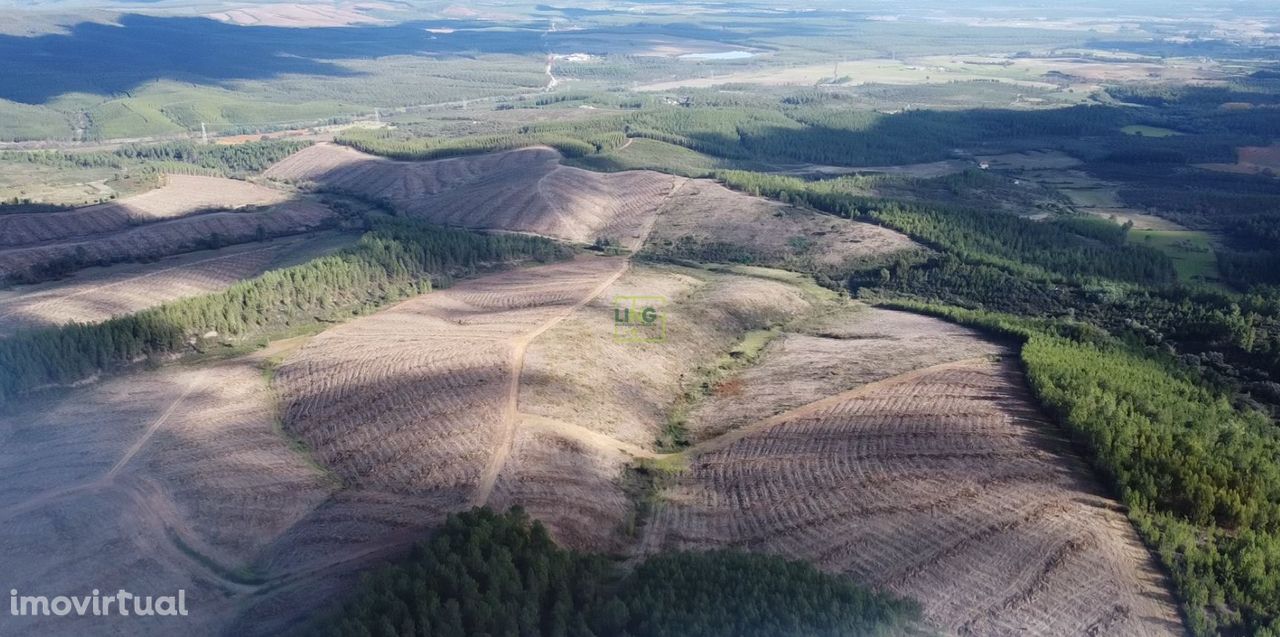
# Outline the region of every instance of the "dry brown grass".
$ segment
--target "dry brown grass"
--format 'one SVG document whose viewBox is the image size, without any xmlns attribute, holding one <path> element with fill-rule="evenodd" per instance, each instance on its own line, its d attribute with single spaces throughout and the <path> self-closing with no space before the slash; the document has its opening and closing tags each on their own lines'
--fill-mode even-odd
<svg viewBox="0 0 1280 637">
<path fill-rule="evenodd" d="M 266 545 L 324 498 L 329 489 L 321 473 L 307 464 L 275 431 L 274 400 L 255 361 L 244 359 L 197 369 L 174 369 L 119 378 L 15 407 L 0 420 L 0 466 L 8 476 L 0 495 L 0 545 L 9 585 L 32 594 L 85 594 L 92 588 L 164 595 L 185 589 L 192 617 L 181 626 L 185 634 L 212 635 L 234 618 L 234 595 L 250 590 L 251 574 L 241 571 Z M 118 617 L 6 623 L 6 634 L 131 633 L 138 628 L 136 619 Z"/>
<path fill-rule="evenodd" d="M 559 153 L 544 147 L 424 162 L 395 162 L 332 144 L 316 144 L 282 161 L 265 172 L 268 178 L 302 184 L 317 184 L 389 202 L 405 214 L 444 225 L 534 233 L 584 244 L 605 237 L 635 248 L 654 212 L 679 181 L 676 177 L 645 171 L 604 174 L 559 165 Z"/>
<path fill-rule="evenodd" d="M 801 290 L 778 282 L 735 276 L 718 275 L 692 269 L 636 267 L 593 301 L 535 341 L 529 349 L 521 384 L 520 407 L 522 412 L 577 425 L 638 447 L 651 448 L 667 421 L 673 399 L 700 381 L 697 369 L 710 364 L 734 346 L 746 330 L 766 328 L 812 309 L 813 303 Z M 659 309 L 666 322 L 665 340 L 649 343 L 624 342 L 614 338 L 614 298 L 630 296 L 658 296 L 666 299 Z"/>
<path fill-rule="evenodd" d="M 25 246 L 119 232 L 140 223 L 177 218 L 208 210 L 229 209 L 276 204 L 288 199 L 288 193 L 241 181 L 216 177 L 165 175 L 166 185 L 158 189 L 117 201 L 61 212 L 29 213 L 0 215 L 0 247 Z"/>
<path fill-rule="evenodd" d="M 653 456 L 656 441 L 663 432 L 681 395 L 693 390 L 705 375 L 701 367 L 712 366 L 749 330 L 766 328 L 811 310 L 817 302 L 800 289 L 780 282 L 673 267 L 634 267 L 606 290 L 531 343 L 521 376 L 518 406 L 521 422 L 513 455 L 499 479 L 492 503 L 501 506 L 518 503 L 546 522 L 557 539 L 577 548 L 615 552 L 626 548 L 626 528 L 635 511 L 620 481 L 627 462 L 635 458 Z M 648 343 L 626 342 L 614 338 L 614 298 L 631 296 L 664 297 L 659 309 L 666 323 L 665 340 Z"/>
<path fill-rule="evenodd" d="M 770 343 L 760 362 L 729 380 L 739 385 L 738 392 L 726 395 L 712 395 L 690 414 L 689 427 L 696 439 L 707 439 L 851 388 L 944 362 L 996 354 L 1002 351 L 999 346 L 980 338 L 972 330 L 919 315 L 850 304 L 836 308 L 786 331 Z"/>
<path fill-rule="evenodd" d="M 257 243 L 183 255 L 148 264 L 128 264 L 83 270 L 67 280 L 22 287 L 0 292 L 0 336 L 6 336 L 21 328 L 55 325 L 73 322 L 95 322 L 134 312 L 177 299 L 220 291 L 235 283 L 300 257 L 305 258 L 331 251 L 344 243 L 340 238 L 326 233 L 316 237 L 279 239 L 266 244 Z"/>
<path fill-rule="evenodd" d="M 731 246 L 736 258 L 748 257 L 757 264 L 835 275 L 849 271 L 851 264 L 877 260 L 899 252 L 921 248 L 904 235 L 873 225 L 846 220 L 734 192 L 716 183 L 703 180 L 691 180 L 678 189 L 661 209 L 646 248 L 658 254 L 685 256 L 686 246 L 694 246 L 695 252 L 705 246 L 717 244 Z"/>
<path fill-rule="evenodd" d="M 927 621 L 948 634 L 1145 635 L 1181 634 L 1180 620 L 1165 583 L 1117 505 L 1101 493 L 1083 464 L 1035 410 L 1015 363 L 980 359 L 924 368 L 807 405 L 708 443 L 690 454 L 688 471 L 669 489 L 643 543 L 645 551 L 731 546 L 799 559 L 921 601 Z"/>
</svg>

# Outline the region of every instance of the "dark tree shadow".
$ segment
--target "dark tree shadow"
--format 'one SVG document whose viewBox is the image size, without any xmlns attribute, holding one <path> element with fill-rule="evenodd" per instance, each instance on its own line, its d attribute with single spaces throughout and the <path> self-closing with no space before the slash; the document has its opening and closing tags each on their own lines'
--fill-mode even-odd
<svg viewBox="0 0 1280 637">
<path fill-rule="evenodd" d="M 403 54 L 522 53 L 541 52 L 540 30 L 533 28 L 469 30 L 474 24 L 460 21 L 434 22 L 409 22 L 388 26 L 355 26 L 322 28 L 244 27 L 198 17 L 170 18 L 131 14 L 120 17 L 118 25 L 87 22 L 73 25 L 68 32 L 31 37 L 0 35 L 0 98 L 37 105 L 72 91 L 111 96 L 127 92 L 148 81 L 167 79 L 207 84 L 249 79 L 263 79 L 288 74 L 354 76 L 359 74 L 332 61 L 344 59 L 364 59 Z M 457 30 L 451 33 L 429 32 L 428 27 L 445 26 Z"/>
</svg>

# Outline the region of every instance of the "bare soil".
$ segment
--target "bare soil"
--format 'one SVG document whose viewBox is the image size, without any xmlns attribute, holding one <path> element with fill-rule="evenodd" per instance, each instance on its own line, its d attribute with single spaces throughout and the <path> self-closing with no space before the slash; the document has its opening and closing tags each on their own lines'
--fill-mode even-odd
<svg viewBox="0 0 1280 637">
<path fill-rule="evenodd" d="M 163 259 L 154 263 L 118 265 L 84 270 L 65 280 L 0 291 L 0 336 L 11 335 L 16 329 L 64 324 L 71 322 L 97 322 L 119 315 L 131 313 L 177 299 L 220 291 L 238 282 L 299 259 L 311 258 L 334 250 L 350 242 L 350 236 L 325 233 L 308 238 L 284 238 L 266 243 L 254 243 L 211 251 L 204 251 Z"/>
<path fill-rule="evenodd" d="M 265 172 L 268 178 L 306 185 L 319 185 L 389 202 L 403 213 L 439 224 L 473 228 L 528 232 L 585 244 L 604 237 L 627 247 L 637 247 L 652 214 L 679 183 L 680 178 L 649 171 L 603 174 L 560 165 L 560 154 L 550 148 L 538 147 L 505 152 L 421 162 L 391 161 L 332 144 L 316 144 L 280 162 Z"/>
<path fill-rule="evenodd" d="M 1163 578 L 1118 506 L 1106 496 L 1055 429 L 1039 417 L 1015 363 L 976 359 L 928 367 L 814 402 L 711 442 L 689 453 L 689 470 L 670 487 L 643 543 L 644 550 L 731 547 L 782 554 L 921 601 L 927 622 L 948 634 L 1062 634 L 1158 635 L 1183 633 L 1178 614 Z"/>
<path fill-rule="evenodd" d="M 691 258 L 699 254 L 748 261 L 755 264 L 833 275 L 847 272 L 854 266 L 880 261 L 899 252 L 922 249 L 919 245 L 900 233 L 874 225 L 851 221 L 738 193 L 711 181 L 691 180 L 678 189 L 660 209 L 646 249 L 655 254 Z"/>
<path fill-rule="evenodd" d="M 234 209 L 280 203 L 288 198 L 288 193 L 243 181 L 214 177 L 175 175 L 165 175 L 166 186 L 117 201 L 60 212 L 29 213 L 0 215 L 0 247 L 26 246 L 118 232 L 137 224 L 181 217 L 204 211 Z"/>
<path fill-rule="evenodd" d="M 73 260 L 89 264 L 125 261 L 145 261 L 202 249 L 215 239 L 222 244 L 239 244 L 265 238 L 304 233 L 321 228 L 335 219 L 335 213 L 319 202 L 307 199 L 297 199 L 254 212 L 214 212 L 145 224 L 62 242 L 42 244 L 0 251 L 0 279 L 31 270 L 35 267 L 65 260 Z"/>
</svg>

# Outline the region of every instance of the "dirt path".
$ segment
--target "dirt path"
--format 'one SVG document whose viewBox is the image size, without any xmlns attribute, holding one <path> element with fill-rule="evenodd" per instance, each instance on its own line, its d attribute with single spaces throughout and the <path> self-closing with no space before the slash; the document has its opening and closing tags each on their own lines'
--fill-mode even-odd
<svg viewBox="0 0 1280 637">
<path fill-rule="evenodd" d="M 548 83 L 543 90 L 547 92 L 551 91 L 559 84 L 559 80 L 554 76 L 553 71 L 554 56 L 548 56 L 548 60 L 546 65 L 545 72 L 548 78 Z"/>
<path fill-rule="evenodd" d="M 504 409 L 502 438 L 485 471 L 482 475 L 471 502 L 473 506 L 482 506 L 488 501 L 498 477 L 510 454 L 519 422 L 518 403 L 520 380 L 528 347 L 532 341 L 589 303 L 606 290 L 630 268 L 629 258 L 603 281 L 582 298 L 533 330 L 516 338 L 512 342 L 508 372 L 506 403 Z"/>
<path fill-rule="evenodd" d="M 551 432 L 591 446 L 603 448 L 616 449 L 634 457 L 653 458 L 672 454 L 660 454 L 633 444 L 621 441 L 606 434 L 589 429 L 573 423 L 531 414 L 520 414 L 524 424 Z"/>
<path fill-rule="evenodd" d="M 175 543 L 174 537 L 183 526 L 159 495 L 139 490 L 144 484 L 121 484 L 116 480 L 120 473 L 164 426 L 196 389 L 205 387 L 204 373 L 196 373 L 188 381 L 186 386 L 161 414 L 152 421 L 109 470 L 94 480 L 38 494 L 34 497 L 0 511 L 0 521 L 5 521 L 40 508 L 62 498 L 91 491 L 114 491 L 124 496 L 134 503 L 133 516 L 139 527 L 146 529 L 158 539 L 156 543 L 173 562 L 183 564 L 190 573 L 197 574 L 216 582 L 226 590 L 237 592 L 253 592 L 257 587 L 232 580 L 205 562 L 195 557 Z"/>
<path fill-rule="evenodd" d="M 532 331 L 513 339 L 508 371 L 507 396 L 504 409 L 502 438 L 478 484 L 476 490 L 471 499 L 472 506 L 482 506 L 487 503 L 492 494 L 497 479 L 509 458 L 521 417 L 518 408 L 520 382 L 527 350 L 532 341 L 588 304 L 604 292 L 627 272 L 632 263 L 629 255 L 618 269 L 582 298 Z M 642 246 L 656 223 L 657 211 L 650 217 L 634 242 L 629 248 L 634 251 Z M 681 180 L 674 183 L 663 204 L 673 196 L 688 180 Z"/>
<path fill-rule="evenodd" d="M 103 483 L 112 481 L 122 468 L 129 463 L 132 459 L 146 444 L 155 433 L 163 426 L 182 403 L 197 387 L 203 385 L 204 374 L 197 374 L 188 384 L 184 390 L 164 412 L 150 424 L 144 432 L 106 474 L 98 480 Z"/>
<path fill-rule="evenodd" d="M 93 480 L 70 486 L 40 493 L 29 499 L 0 510 L 0 521 L 6 520 L 44 505 L 59 498 L 89 490 L 113 487 L 115 478 L 123 467 L 127 465 L 165 423 L 203 379 L 203 375 L 197 375 L 188 384 L 177 398 L 155 419 L 147 427 L 139 437 L 130 446 L 119 460 L 103 475 Z"/>
<path fill-rule="evenodd" d="M 646 222 L 637 235 L 633 243 L 627 246 L 627 249 L 636 252 L 640 250 L 651 234 L 657 222 L 657 218 L 670 202 L 673 197 L 687 184 L 691 181 L 690 179 L 677 177 L 673 183 L 671 189 L 663 199 L 663 203 L 656 207 L 654 212 Z"/>
</svg>

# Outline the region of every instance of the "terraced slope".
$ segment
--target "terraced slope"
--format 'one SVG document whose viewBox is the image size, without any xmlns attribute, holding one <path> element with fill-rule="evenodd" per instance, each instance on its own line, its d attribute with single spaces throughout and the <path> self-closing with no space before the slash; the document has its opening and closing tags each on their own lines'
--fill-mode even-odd
<svg viewBox="0 0 1280 637">
<path fill-rule="evenodd" d="M 191 617 L 182 627 L 184 635 L 214 635 L 234 616 L 236 596 L 254 589 L 258 576 L 247 567 L 254 555 L 325 497 L 330 488 L 325 478 L 276 433 L 274 399 L 254 359 L 243 359 L 196 369 L 174 369 L 119 378 L 20 406 L 0 418 L 0 467 L 7 477 L 0 491 L 0 563 L 12 587 L 38 595 L 46 591 L 128 590 L 169 596 L 184 588 Z M 134 634 L 139 630 L 162 631 L 166 624 L 115 616 L 80 618 L 5 618 L 5 634 L 31 635 L 104 633 Z"/>
<path fill-rule="evenodd" d="M 746 411 L 758 415 L 686 453 L 687 471 L 667 484 L 641 545 L 644 552 L 729 546 L 789 556 L 922 601 L 927 621 L 947 634 L 1142 635 L 1181 634 L 1181 621 L 1162 577 L 1116 503 L 1102 492 L 1084 464 L 1037 411 L 1014 361 L 983 357 L 953 360 L 992 348 L 978 342 L 965 343 L 959 329 L 916 316 L 879 312 L 861 327 L 852 324 L 844 336 L 869 342 L 871 358 L 860 364 L 856 347 L 818 350 L 791 336 L 776 343 L 760 367 L 742 376 L 736 390 L 746 406 L 722 415 L 710 403 L 700 419 L 713 430 L 743 422 Z M 931 322 L 941 329 L 932 352 L 907 344 L 894 372 L 919 364 L 924 366 L 844 391 L 815 386 L 835 377 L 823 372 L 835 361 L 817 354 L 824 350 L 866 374 L 876 362 L 876 350 Z M 783 372 L 796 362 L 797 348 L 808 349 L 817 369 L 788 376 Z M 826 396 L 797 406 L 791 389 L 808 398 Z M 953 361 L 937 363 L 939 352 Z M 899 316 L 906 326 L 892 325 Z"/>
<path fill-rule="evenodd" d="M 317 144 L 279 162 L 265 173 L 267 177 L 281 181 L 332 189 L 391 203 L 400 213 L 442 224 L 473 228 L 529 232 L 585 244 L 604 237 L 630 247 L 637 247 L 655 210 L 682 180 L 650 171 L 603 174 L 560 165 L 557 151 L 543 147 L 423 162 L 399 162 L 373 156 L 333 144 Z"/>
<path fill-rule="evenodd" d="M 690 180 L 675 193 L 661 209 L 645 250 L 655 255 L 697 261 L 748 263 L 825 275 L 840 279 L 852 270 L 887 262 L 892 255 L 923 249 L 905 235 L 876 225 L 856 222 L 739 193 L 708 180 Z"/>
<path fill-rule="evenodd" d="M 325 226 L 336 220 L 333 211 L 318 202 L 307 199 L 297 199 L 273 206 L 260 212 L 215 212 L 156 222 L 63 242 L 49 243 L 0 251 L 0 280 L 58 262 L 72 262 L 79 266 L 123 261 L 148 260 L 220 245 L 241 243 L 271 237 L 305 233 Z"/>
<path fill-rule="evenodd" d="M 249 206 L 263 206 L 280 203 L 288 199 L 288 193 L 243 181 L 214 177 L 177 175 L 166 175 L 164 187 L 117 201 L 61 212 L 10 214 L 0 215 L 0 247 L 24 246 L 118 232 L 136 224 L 181 217 L 204 211 L 243 208 Z"/>
<path fill-rule="evenodd" d="M 211 251 L 202 251 L 143 264 L 128 264 L 84 270 L 65 280 L 0 291 L 0 337 L 9 335 L 18 329 L 63 324 L 71 322 L 98 322 L 115 316 L 134 312 L 177 299 L 220 291 L 242 280 L 256 276 L 267 270 L 330 252 L 350 242 L 352 237 L 329 233 L 322 233 L 314 236 L 285 238 L 265 243 L 253 243 Z"/>
</svg>

